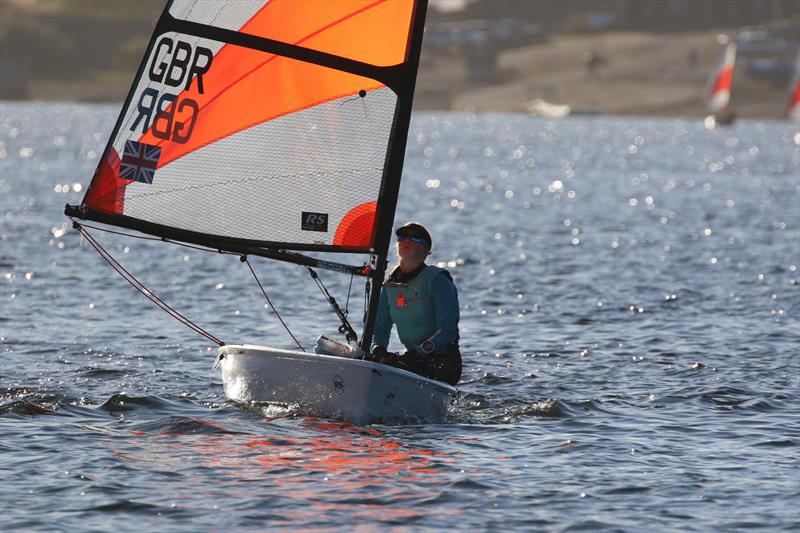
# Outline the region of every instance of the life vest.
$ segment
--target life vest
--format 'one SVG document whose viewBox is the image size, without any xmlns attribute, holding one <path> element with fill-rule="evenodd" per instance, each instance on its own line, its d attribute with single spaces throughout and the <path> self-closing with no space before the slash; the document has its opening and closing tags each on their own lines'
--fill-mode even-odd
<svg viewBox="0 0 800 533">
<path fill-rule="evenodd" d="M 446 270 L 433 266 L 428 265 L 415 277 L 406 283 L 394 282 L 390 280 L 384 283 L 383 288 L 387 293 L 390 317 L 395 325 L 401 342 L 409 349 L 413 349 L 435 334 L 436 321 L 434 304 L 432 294 L 432 285 L 435 278 L 440 274 L 450 276 Z"/>
</svg>

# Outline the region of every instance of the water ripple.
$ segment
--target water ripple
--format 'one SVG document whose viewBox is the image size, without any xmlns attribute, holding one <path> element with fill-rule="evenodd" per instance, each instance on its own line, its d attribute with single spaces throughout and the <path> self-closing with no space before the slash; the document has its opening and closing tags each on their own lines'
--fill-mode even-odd
<svg viewBox="0 0 800 533">
<path fill-rule="evenodd" d="M 131 516 L 142 531 L 350 530 L 357 529 L 516 531 L 636 531 L 797 530 L 800 392 L 800 259 L 800 155 L 790 123 L 742 121 L 731 129 L 708 131 L 691 120 L 587 117 L 553 121 L 503 114 L 419 113 L 412 123 L 396 220 L 423 220 L 434 232 L 433 262 L 450 271 L 459 286 L 464 373 L 458 400 L 442 423 L 360 426 L 305 416 L 301 407 L 227 402 L 212 364 L 216 349 L 150 307 L 89 250 L 60 214 L 65 202 L 78 203 L 112 126 L 118 106 L 1 103 L 0 143 L 6 156 L 0 181 L 0 351 L 0 427 L 3 464 L 2 526 L 10 530 L 109 530 L 128 528 Z M 102 234 L 103 245 L 175 307 L 228 341 L 291 346 L 239 259 Z M 302 267 L 259 260 L 254 264 L 274 303 L 306 347 L 321 333 L 334 334 L 338 325 Z M 348 278 L 320 271 L 326 285 L 339 302 L 347 301 Z M 350 318 L 360 316 L 361 285 L 353 283 Z"/>
</svg>

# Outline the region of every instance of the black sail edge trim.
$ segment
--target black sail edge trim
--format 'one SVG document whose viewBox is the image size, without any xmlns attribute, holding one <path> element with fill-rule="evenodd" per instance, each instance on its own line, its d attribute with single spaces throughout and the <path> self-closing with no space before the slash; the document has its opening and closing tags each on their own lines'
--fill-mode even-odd
<svg viewBox="0 0 800 533">
<path fill-rule="evenodd" d="M 303 243 L 289 243 L 231 238 L 176 228 L 146 221 L 123 215 L 111 214 L 80 206 L 66 205 L 64 212 L 66 216 L 129 229 L 168 240 L 198 245 L 214 250 L 246 255 L 253 255 L 360 276 L 368 276 L 370 271 L 366 267 L 323 260 L 298 254 L 292 251 L 311 251 L 331 253 L 370 254 L 370 249 L 335 247 L 331 245 L 311 245 Z"/>
<path fill-rule="evenodd" d="M 237 31 L 186 20 L 177 19 L 167 12 L 164 17 L 164 31 L 171 31 L 210 39 L 306 62 L 357 75 L 374 79 L 395 90 L 403 86 L 403 81 L 407 76 L 407 61 L 397 65 L 379 66 L 305 47 Z"/>
<path fill-rule="evenodd" d="M 427 7 L 427 0 L 419 0 L 415 2 L 410 26 L 402 79 L 398 80 L 399 85 L 392 88 L 398 96 L 398 100 L 393 121 L 379 194 L 374 244 L 375 248 L 376 264 L 371 276 L 372 290 L 367 307 L 366 318 L 361 339 L 361 348 L 365 351 L 369 352 L 374 330 L 380 292 L 386 269 L 386 264 L 402 174 L 411 112 L 422 44 Z"/>
</svg>

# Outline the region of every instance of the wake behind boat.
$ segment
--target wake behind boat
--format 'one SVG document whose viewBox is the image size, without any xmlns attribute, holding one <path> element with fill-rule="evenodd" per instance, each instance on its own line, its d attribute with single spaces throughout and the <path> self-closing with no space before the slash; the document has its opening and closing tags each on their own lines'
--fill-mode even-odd
<svg viewBox="0 0 800 533">
<path fill-rule="evenodd" d="M 390 418 L 441 419 L 456 389 L 389 366 L 351 358 L 356 349 L 370 351 L 398 196 L 428 0 L 324 2 L 319 1 L 257 0 L 246 2 L 223 0 L 170 0 L 159 19 L 140 68 L 82 204 L 65 208 L 75 227 L 126 280 L 173 317 L 220 346 L 218 360 L 226 395 L 233 400 L 299 404 L 304 412 L 366 423 Z M 253 256 L 305 266 L 341 322 L 339 330 L 348 342 L 332 352 L 307 353 L 295 338 L 299 351 L 223 342 L 158 297 L 108 253 L 80 220 L 90 220 L 158 237 L 162 241 L 233 255 L 248 266 L 266 299 L 270 300 L 249 261 Z M 365 318 L 360 340 L 342 308 L 322 284 L 316 268 L 365 280 Z M 313 253 L 335 253 L 362 261 L 341 262 L 319 259 Z"/>
</svg>

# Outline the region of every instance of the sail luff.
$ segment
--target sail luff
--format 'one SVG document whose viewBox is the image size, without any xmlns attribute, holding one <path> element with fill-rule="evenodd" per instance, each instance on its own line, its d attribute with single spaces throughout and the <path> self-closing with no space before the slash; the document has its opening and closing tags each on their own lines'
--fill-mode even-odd
<svg viewBox="0 0 800 533">
<path fill-rule="evenodd" d="M 397 88 L 398 100 L 387 156 L 378 204 L 374 250 L 376 263 L 371 276 L 372 288 L 366 314 L 366 318 L 360 344 L 363 351 L 370 351 L 381 287 L 386 270 L 389 245 L 391 238 L 402 172 L 414 93 L 420 56 L 428 0 L 418 0 L 415 4 L 411 23 L 412 27 L 403 74 L 399 79 Z"/>
</svg>

